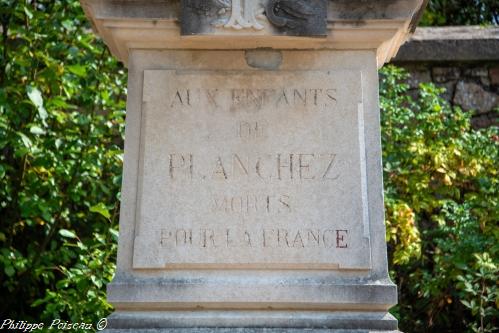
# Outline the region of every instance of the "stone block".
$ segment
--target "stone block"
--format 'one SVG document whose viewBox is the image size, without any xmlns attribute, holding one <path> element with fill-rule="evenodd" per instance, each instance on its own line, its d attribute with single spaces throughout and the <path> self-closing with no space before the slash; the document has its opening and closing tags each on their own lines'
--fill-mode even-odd
<svg viewBox="0 0 499 333">
<path fill-rule="evenodd" d="M 484 66 L 485 67 L 477 67 L 465 69 L 463 73 L 463 76 L 470 78 L 474 80 L 482 85 L 486 87 L 490 86 L 489 72 L 488 68 Z"/>
<path fill-rule="evenodd" d="M 461 74 L 461 69 L 457 67 L 433 67 L 432 72 L 433 80 L 437 83 L 443 83 L 459 79 Z"/>
<path fill-rule="evenodd" d="M 135 237 L 133 267 L 137 269 L 182 268 L 268 268 L 279 269 L 300 268 L 371 269 L 371 249 L 369 238 L 367 189 L 363 180 L 365 173 L 362 90 L 362 79 L 360 70 L 333 70 L 268 72 L 262 71 L 241 73 L 218 71 L 194 73 L 171 70 L 145 70 L 143 98 L 145 123 L 142 129 L 144 150 L 141 162 L 143 176 L 139 180 L 139 186 L 144 189 L 139 200 L 140 212 L 138 226 L 140 234 Z"/>
<path fill-rule="evenodd" d="M 487 68 L 485 67 L 474 67 L 476 68 L 471 68 L 464 70 L 464 75 L 467 76 L 480 78 L 483 77 L 488 77 L 489 73 Z"/>
<path fill-rule="evenodd" d="M 489 112 L 495 108 L 499 107 L 499 95 L 492 92 L 486 91 L 483 87 L 478 84 L 470 82 L 461 81 L 457 84 L 453 102 L 461 107 L 465 110 L 474 110 L 477 114 L 481 114 Z"/>
<path fill-rule="evenodd" d="M 400 51 L 394 61 L 399 62 L 430 62 L 439 63 L 444 62 L 495 61 L 499 60 L 499 27 L 465 26 L 450 26 L 448 27 L 418 27 L 410 40 L 401 47 Z"/>
<path fill-rule="evenodd" d="M 355 329 L 351 330 L 339 329 L 338 330 L 326 328 L 259 328 L 208 328 L 161 328 L 143 329 L 139 331 L 135 329 L 109 329 L 104 331 L 107 333 L 137 333 L 135 332 L 144 333 L 403 333 L 399 331 L 387 330 L 359 330 Z"/>
<path fill-rule="evenodd" d="M 490 81 L 492 85 L 499 85 L 499 67 L 494 67 L 489 69 L 489 75 Z"/>
<path fill-rule="evenodd" d="M 411 89 L 417 89 L 421 83 L 428 83 L 432 82 L 431 73 L 429 69 L 425 69 L 427 70 L 410 70 L 410 76 L 407 81 L 408 84 Z"/>
<path fill-rule="evenodd" d="M 445 99 L 448 102 L 452 104 L 453 100 L 454 92 L 455 94 L 456 84 L 453 82 L 449 82 L 445 83 L 440 83 L 435 85 L 441 88 L 444 88 L 445 90 L 441 95 L 441 97 Z"/>
<path fill-rule="evenodd" d="M 312 333 L 322 332 L 343 333 L 376 332 L 380 333 L 397 331 L 397 322 L 393 315 L 373 312 L 329 312 L 311 311 L 307 312 L 287 311 L 274 311 L 270 314 L 260 311 L 247 312 L 239 311 L 209 311 L 193 313 L 174 311 L 166 313 L 159 311 L 140 312 L 136 311 L 128 311 L 114 314 L 109 317 L 108 326 L 108 332 L 130 332 L 126 330 L 140 329 L 140 331 L 152 329 L 162 332 L 181 333 L 186 332 L 223 332 L 245 332 L 249 333 L 266 332 L 287 332 L 294 333 L 310 331 Z M 198 326 L 202 323 L 208 326 Z"/>
<path fill-rule="evenodd" d="M 474 116 L 471 121 L 472 123 L 473 128 L 478 129 L 483 128 L 487 128 L 491 126 L 498 126 L 499 124 L 499 112 L 495 112 L 493 111 L 491 112 L 486 114 L 482 114 L 477 116 Z"/>
</svg>

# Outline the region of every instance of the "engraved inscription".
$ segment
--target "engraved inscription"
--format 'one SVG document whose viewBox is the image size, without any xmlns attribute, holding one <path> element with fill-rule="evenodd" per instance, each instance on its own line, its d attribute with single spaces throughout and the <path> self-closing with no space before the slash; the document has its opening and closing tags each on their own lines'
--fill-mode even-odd
<svg viewBox="0 0 499 333">
<path fill-rule="evenodd" d="M 161 229 L 159 234 L 160 240 L 159 242 L 162 247 L 195 247 L 205 249 L 225 247 L 230 248 L 250 247 L 271 248 L 305 248 L 348 249 L 348 230 L 332 229 L 304 229 L 270 228 L 258 230 L 244 230 L 233 228 L 227 228 L 225 229 Z"/>
<path fill-rule="evenodd" d="M 151 70 L 144 73 L 142 137 L 138 201 L 139 210 L 135 237 L 133 267 L 137 269 L 217 268 L 300 269 L 370 269 L 371 261 L 365 182 L 362 178 L 366 152 L 362 150 L 363 130 L 359 115 L 362 110 L 361 72 L 341 70 L 282 72 L 265 71 L 237 73 L 233 72 L 187 72 L 164 70 Z"/>
<path fill-rule="evenodd" d="M 289 195 L 285 194 L 280 194 L 276 195 L 272 194 L 265 195 L 251 194 L 242 194 L 238 195 L 221 195 L 213 197 L 213 203 L 211 211 L 214 213 L 239 214 L 276 214 L 291 213 L 291 199 Z"/>
<path fill-rule="evenodd" d="M 259 155 L 245 155 L 238 153 L 201 159 L 196 157 L 192 154 L 174 153 L 169 155 L 169 177 L 173 180 L 234 180 L 248 178 L 266 181 L 289 181 L 293 180 L 308 181 L 333 181 L 339 178 L 340 174 L 336 167 L 337 163 L 337 155 L 333 153 L 283 153 Z"/>
<path fill-rule="evenodd" d="M 337 104 L 337 88 L 313 88 L 287 88 L 277 89 L 273 88 L 265 89 L 237 89 L 239 88 L 225 89 L 187 88 L 183 89 L 179 88 L 175 89 L 169 96 L 168 106 L 172 109 L 176 108 L 196 110 L 200 107 L 206 107 L 233 111 L 238 109 L 250 111 L 257 110 L 261 110 L 266 107 L 309 107 L 312 109 L 316 109 L 320 107 L 331 107 Z"/>
<path fill-rule="evenodd" d="M 261 138 L 267 138 L 267 125 L 265 121 L 242 121 L 238 123 L 237 130 L 237 137 L 238 137 L 244 140 L 253 140 Z"/>
</svg>

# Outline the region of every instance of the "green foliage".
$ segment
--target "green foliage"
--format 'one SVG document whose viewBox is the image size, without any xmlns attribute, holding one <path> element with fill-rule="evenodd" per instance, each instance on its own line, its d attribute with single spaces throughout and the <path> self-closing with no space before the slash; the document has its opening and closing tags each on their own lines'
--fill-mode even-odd
<svg viewBox="0 0 499 333">
<path fill-rule="evenodd" d="M 430 0 L 426 10 L 419 25 L 428 26 L 464 25 L 499 25 L 499 1 L 495 0 Z"/>
<path fill-rule="evenodd" d="M 74 0 L 0 0 L 0 19 L 2 27 L 2 37 L 0 44 L 0 279 L 2 290 L 1 314 L 3 318 L 50 322 L 54 317 L 77 322 L 95 322 L 110 312 L 110 305 L 106 303 L 104 286 L 113 277 L 117 234 L 118 197 L 122 165 L 122 137 L 124 122 L 126 76 L 123 68 L 112 58 L 104 45 L 92 33 L 78 2 Z"/>
<path fill-rule="evenodd" d="M 408 86 L 403 82 L 407 75 L 401 70 L 388 65 L 382 72 L 381 96 L 387 231 L 391 269 L 400 291 L 400 304 L 396 310 L 401 319 L 402 330 L 409 332 L 465 332 L 491 332 L 497 324 L 499 297 L 498 290 L 499 270 L 499 181 L 498 177 L 499 145 L 499 132 L 498 127 L 477 131 L 470 127 L 470 114 L 451 108 L 439 95 L 443 91 L 430 84 L 421 84 L 417 103 L 407 94 Z"/>
</svg>

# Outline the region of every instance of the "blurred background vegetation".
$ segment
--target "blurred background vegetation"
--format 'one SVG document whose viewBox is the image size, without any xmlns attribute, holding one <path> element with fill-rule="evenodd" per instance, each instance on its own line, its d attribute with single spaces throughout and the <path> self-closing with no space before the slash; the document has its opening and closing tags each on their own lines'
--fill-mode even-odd
<svg viewBox="0 0 499 333">
<path fill-rule="evenodd" d="M 111 308 L 105 298 L 105 284 L 110 281 L 114 273 L 122 163 L 126 89 L 126 70 L 117 63 L 103 44 L 92 32 L 77 0 L 13 1 L 0 0 L 2 5 L 0 15 L 2 34 L 0 49 L 0 272 L 1 289 L 0 317 L 36 322 L 40 320 L 48 321 L 58 317 L 75 322 L 95 322 L 110 312 Z"/>
<path fill-rule="evenodd" d="M 0 0 L 1 41 L 0 49 L 0 251 L 1 317 L 36 322 L 60 318 L 77 322 L 95 322 L 113 311 L 105 298 L 105 285 L 112 279 L 115 267 L 123 147 L 126 89 L 126 71 L 92 32 L 77 0 Z M 497 127 L 475 130 L 470 127 L 470 114 L 451 107 L 440 96 L 441 90 L 430 84 L 421 84 L 417 99 L 408 96 L 404 70 L 388 65 L 381 72 L 381 95 L 387 236 L 391 274 L 400 291 L 400 304 L 393 309 L 404 332 L 491 332 L 497 324 L 499 300 L 498 288 L 499 244 L 498 180 L 499 132 Z M 423 25 L 498 24 L 498 2 L 494 0 L 470 1 L 432 0 L 422 21 Z"/>
<path fill-rule="evenodd" d="M 499 0 L 430 0 L 426 10 L 420 23 L 423 26 L 441 26 L 464 25 L 499 25 Z"/>
</svg>

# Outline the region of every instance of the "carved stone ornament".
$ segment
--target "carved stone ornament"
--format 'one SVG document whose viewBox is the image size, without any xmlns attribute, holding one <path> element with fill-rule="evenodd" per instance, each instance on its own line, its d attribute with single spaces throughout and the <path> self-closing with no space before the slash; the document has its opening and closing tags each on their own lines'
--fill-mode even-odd
<svg viewBox="0 0 499 333">
<path fill-rule="evenodd" d="M 252 31 L 256 32 L 267 29 L 273 34 L 279 35 L 302 36 L 325 36 L 327 32 L 327 0 L 181 0 L 181 31 L 182 35 L 194 35 L 215 33 L 219 28 L 234 31 Z"/>
</svg>

